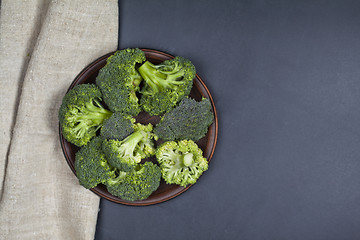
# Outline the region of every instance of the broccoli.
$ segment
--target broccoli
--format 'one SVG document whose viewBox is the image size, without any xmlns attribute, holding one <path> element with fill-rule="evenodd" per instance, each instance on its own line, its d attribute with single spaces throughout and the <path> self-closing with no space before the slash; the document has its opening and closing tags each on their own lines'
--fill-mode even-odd
<svg viewBox="0 0 360 240">
<path fill-rule="evenodd" d="M 120 171 L 117 177 L 109 179 L 106 184 L 108 192 L 115 196 L 122 198 L 123 200 L 132 201 L 142 200 L 147 198 L 159 187 L 161 178 L 161 172 L 159 166 L 150 162 L 145 162 L 147 163 L 137 165 L 136 169 L 132 171 L 128 172 L 124 172 Z"/>
<path fill-rule="evenodd" d="M 204 97 L 199 103 L 193 99 L 186 97 L 181 101 L 179 105 L 169 112 L 165 114 L 155 128 L 154 133 L 161 139 L 168 141 L 180 140 L 187 139 L 197 141 L 206 135 L 208 131 L 208 127 L 212 124 L 214 117 L 211 111 L 211 104 L 209 100 Z"/>
<path fill-rule="evenodd" d="M 194 184 L 204 171 L 208 170 L 208 164 L 207 159 L 203 157 L 203 153 L 196 143 L 190 140 L 183 140 L 178 142 L 173 141 L 169 141 L 164 143 L 160 145 L 156 151 L 156 157 L 160 165 L 162 176 L 166 183 L 171 184 L 176 184 L 185 187 L 189 184 Z"/>
<path fill-rule="evenodd" d="M 142 159 L 149 157 L 155 154 L 155 148 L 152 139 L 155 139 L 156 137 L 152 132 L 153 127 L 150 123 L 145 126 L 138 123 L 133 126 L 135 131 L 123 140 L 121 141 L 112 139 L 110 140 L 104 140 L 103 145 L 103 150 L 110 164 L 121 171 L 130 171 L 134 169 L 138 163 L 140 163 Z"/>
<path fill-rule="evenodd" d="M 109 118 L 105 120 L 101 129 L 100 134 L 103 139 L 113 139 L 122 140 L 129 135 L 134 132 L 133 124 L 135 121 L 135 119 L 131 118 L 124 117 L 122 113 L 118 112 L 116 113 L 115 113 Z"/>
<path fill-rule="evenodd" d="M 76 174 L 80 184 L 86 188 L 89 189 L 97 186 L 98 184 L 107 182 L 109 178 L 115 178 L 115 172 L 113 168 L 109 165 L 102 150 L 102 139 L 99 137 L 94 137 L 88 144 L 83 147 L 76 153 L 75 158 L 75 166 Z"/>
<path fill-rule="evenodd" d="M 147 61 L 137 69 L 144 80 L 144 85 L 140 92 L 142 95 L 140 101 L 142 108 L 151 115 L 160 115 L 170 110 L 181 100 L 190 93 L 196 72 L 195 68 L 191 61 L 181 57 L 176 57 L 173 59 L 164 61 L 164 62 L 158 65 L 152 64 L 151 62 Z"/>
<path fill-rule="evenodd" d="M 64 96 L 62 103 L 60 107 L 58 116 L 62 130 L 63 135 L 66 140 L 78 146 L 86 145 L 96 134 L 97 130 L 102 126 L 104 120 L 110 117 L 113 113 L 103 107 L 100 102 L 102 97 L 101 92 L 95 84 L 80 84 L 82 85 L 77 85 Z"/>
<path fill-rule="evenodd" d="M 96 79 L 96 83 L 99 87 L 103 95 L 104 101 L 111 111 L 116 112 L 121 112 L 124 114 L 131 116 L 136 116 L 141 110 L 136 92 L 141 88 L 139 86 L 142 80 L 142 78 L 136 69 L 136 64 L 141 63 L 146 60 L 143 50 L 137 49 L 126 49 L 117 51 L 107 59 L 107 63 L 104 67 L 100 69 L 99 73 Z"/>
<path fill-rule="evenodd" d="M 155 155 L 155 151 L 154 140 L 156 141 L 158 140 L 158 136 L 153 133 L 153 125 L 150 123 L 146 124 L 148 125 L 142 125 L 144 124 L 136 123 L 138 124 L 134 124 L 134 130 L 137 131 L 141 131 L 145 137 L 141 139 L 141 140 L 138 144 L 139 149 L 142 151 L 143 157 L 143 158 L 147 158 L 152 156 Z"/>
</svg>

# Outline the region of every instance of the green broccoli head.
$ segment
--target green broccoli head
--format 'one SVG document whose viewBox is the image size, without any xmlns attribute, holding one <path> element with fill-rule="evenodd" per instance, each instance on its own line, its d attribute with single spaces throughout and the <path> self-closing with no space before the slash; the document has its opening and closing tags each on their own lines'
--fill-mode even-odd
<svg viewBox="0 0 360 240">
<path fill-rule="evenodd" d="M 99 87 L 103 95 L 104 101 L 111 111 L 116 112 L 121 112 L 130 116 L 136 116 L 141 110 L 139 104 L 139 100 L 136 94 L 140 89 L 139 85 L 141 84 L 142 78 L 136 69 L 136 64 L 144 62 L 146 60 L 144 52 L 139 49 L 136 48 L 132 49 L 126 49 L 117 51 L 107 59 L 107 63 L 104 67 L 100 69 L 99 73 L 96 79 L 96 83 Z"/>
<path fill-rule="evenodd" d="M 147 163 L 137 165 L 136 169 L 129 172 L 119 172 L 118 176 L 115 178 L 108 179 L 107 184 L 106 182 L 107 190 L 113 195 L 122 198 L 123 200 L 132 201 L 142 200 L 147 198 L 158 188 L 160 184 L 161 174 L 160 168 L 155 164 L 151 162 L 145 162 Z"/>
<path fill-rule="evenodd" d="M 194 184 L 204 171 L 208 170 L 208 164 L 207 159 L 203 157 L 203 153 L 201 149 L 197 145 L 197 144 L 190 140 L 183 140 L 178 142 L 173 141 L 169 141 L 164 143 L 157 148 L 156 153 L 156 157 L 160 165 L 162 176 L 166 183 L 171 184 L 176 184 L 185 187 L 190 184 Z"/>
<path fill-rule="evenodd" d="M 152 132 L 152 126 L 153 125 L 149 124 L 145 126 L 138 123 L 134 125 L 134 132 L 127 137 L 121 141 L 112 139 L 110 140 L 104 140 L 103 145 L 103 150 L 110 164 L 121 171 L 130 171 L 134 169 L 138 163 L 140 163 L 142 159 L 149 157 L 155 154 L 155 149 L 154 145 L 153 140 L 155 136 Z"/>
<path fill-rule="evenodd" d="M 140 102 L 143 109 L 151 115 L 160 115 L 170 110 L 181 100 L 190 93 L 196 73 L 196 69 L 190 60 L 180 57 L 176 57 L 173 59 L 164 61 L 162 64 L 156 65 L 148 61 L 141 65 L 138 70 L 145 82 L 144 86 L 141 90 L 142 96 Z"/>
<path fill-rule="evenodd" d="M 134 132 L 134 129 L 133 124 L 136 120 L 134 118 L 124 117 L 122 113 L 118 112 L 116 113 L 115 113 L 109 118 L 105 120 L 101 129 L 100 134 L 103 139 L 113 139 L 122 140 Z"/>
<path fill-rule="evenodd" d="M 63 99 L 62 104 L 60 107 L 58 116 L 62 130 L 62 134 L 66 140 L 78 146 L 86 145 L 96 134 L 97 130 L 102 126 L 104 120 L 108 118 L 112 115 L 112 112 L 104 108 L 100 103 L 102 95 L 97 86 L 93 84 L 80 84 L 82 85 L 77 85 L 66 94 Z"/>
<path fill-rule="evenodd" d="M 113 168 L 109 165 L 102 150 L 102 139 L 99 137 L 94 137 L 88 144 L 83 147 L 76 153 L 75 158 L 75 166 L 76 174 L 80 184 L 86 188 L 89 189 L 97 186 L 98 184 L 107 182 L 109 178 L 115 178 L 115 172 Z"/>
<path fill-rule="evenodd" d="M 211 111 L 211 104 L 209 100 L 204 98 L 199 103 L 193 99 L 186 97 L 181 101 L 179 105 L 169 112 L 165 114 L 158 124 L 155 126 L 154 132 L 159 138 L 166 141 L 170 141 L 187 139 L 197 141 L 206 135 L 208 131 L 208 127 L 212 124 L 214 117 Z"/>
</svg>

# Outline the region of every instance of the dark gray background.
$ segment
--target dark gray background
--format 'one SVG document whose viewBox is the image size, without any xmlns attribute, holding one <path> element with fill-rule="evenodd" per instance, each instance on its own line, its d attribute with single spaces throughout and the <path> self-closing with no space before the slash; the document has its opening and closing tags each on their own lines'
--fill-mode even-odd
<svg viewBox="0 0 360 240">
<path fill-rule="evenodd" d="M 217 147 L 209 169 L 189 191 L 167 202 L 147 207 L 130 207 L 102 200 L 97 225 L 96 239 L 263 239 L 360 239 L 360 16 L 360 1 L 354 1 L 184 1 L 128 1 L 120 1 L 120 48 L 135 47 L 153 48 L 191 59 L 213 95 L 219 116 L 219 134 Z"/>
</svg>

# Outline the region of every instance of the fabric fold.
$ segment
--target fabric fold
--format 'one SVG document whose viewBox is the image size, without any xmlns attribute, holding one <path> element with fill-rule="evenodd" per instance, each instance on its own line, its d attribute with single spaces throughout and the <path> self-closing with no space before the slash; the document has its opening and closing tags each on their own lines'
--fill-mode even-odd
<svg viewBox="0 0 360 240">
<path fill-rule="evenodd" d="M 76 178 L 66 163 L 59 143 L 57 114 L 62 98 L 71 82 L 80 71 L 93 60 L 117 48 L 118 30 L 118 0 L 96 1 L 89 0 L 81 1 L 62 0 L 50 2 L 28 65 L 21 87 L 21 93 L 9 151 L 7 155 L 3 192 L 0 204 L 0 239 L 93 239 L 95 230 L 98 210 L 99 198 L 91 192 L 80 186 Z M 8 1 L 8 5 L 3 4 L 1 11 L 6 12 L 17 1 Z M 11 31 L 3 30 L 1 38 L 3 40 L 11 37 Z M 1 60 L 4 68 L 11 68 L 11 62 L 7 63 Z M 22 7 L 18 9 L 19 14 L 24 14 L 28 9 Z M 1 76 L 2 85 L 8 84 Z M 6 109 L 1 108 L 2 115 Z"/>
<path fill-rule="evenodd" d="M 1 71 L 0 94 L 1 98 L 0 105 L 0 126 L 2 135 L 0 139 L 0 197 L 1 199 L 2 189 L 9 150 L 14 125 L 24 77 L 35 45 L 45 16 L 49 5 L 49 0 L 14 1 L 8 0 L 3 0 L 2 3 L 0 18 L 0 67 Z M 25 10 L 21 12 L 18 12 L 20 8 Z"/>
</svg>

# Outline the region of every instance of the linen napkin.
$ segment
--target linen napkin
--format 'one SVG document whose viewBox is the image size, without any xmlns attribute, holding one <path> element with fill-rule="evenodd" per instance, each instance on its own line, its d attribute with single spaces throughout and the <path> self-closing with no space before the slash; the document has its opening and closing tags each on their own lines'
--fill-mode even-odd
<svg viewBox="0 0 360 240">
<path fill-rule="evenodd" d="M 64 0 L 59 1 L 33 0 L 24 1 L 2 0 L 0 20 L 0 56 L 1 130 L 2 136 L 0 144 L 0 180 L 2 181 L 0 194 L 0 239 L 94 239 L 99 200 L 96 195 L 80 186 L 76 178 L 67 165 L 61 150 L 58 134 L 58 110 L 66 90 L 77 74 L 86 66 L 99 57 L 117 48 L 118 30 L 118 11 L 117 0 L 84 0 L 80 1 Z"/>
</svg>

